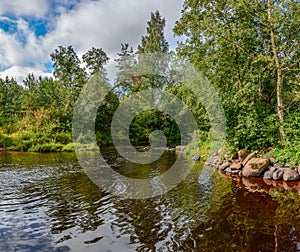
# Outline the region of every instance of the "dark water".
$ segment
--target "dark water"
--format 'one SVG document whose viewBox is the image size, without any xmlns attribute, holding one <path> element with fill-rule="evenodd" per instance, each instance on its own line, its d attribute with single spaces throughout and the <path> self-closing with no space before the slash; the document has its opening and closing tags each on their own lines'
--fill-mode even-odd
<svg viewBox="0 0 300 252">
<path fill-rule="evenodd" d="M 300 251 L 300 207 L 299 184 L 286 185 L 282 183 L 281 187 L 290 187 L 290 190 L 276 189 L 260 180 L 231 180 L 215 172 L 211 176 L 202 172 L 201 164 L 196 165 L 188 178 L 177 187 L 165 195 L 145 200 L 133 200 L 118 198 L 102 191 L 86 176 L 76 160 L 75 154 L 24 154 L 0 153 L 0 251 L 129 251 Z M 129 167 L 134 175 L 138 176 L 137 168 L 114 158 L 108 152 L 107 156 L 119 171 L 128 172 Z M 145 168 L 149 174 L 160 167 L 167 167 L 176 157 L 171 151 L 165 155 L 162 161 L 154 166 Z"/>
</svg>

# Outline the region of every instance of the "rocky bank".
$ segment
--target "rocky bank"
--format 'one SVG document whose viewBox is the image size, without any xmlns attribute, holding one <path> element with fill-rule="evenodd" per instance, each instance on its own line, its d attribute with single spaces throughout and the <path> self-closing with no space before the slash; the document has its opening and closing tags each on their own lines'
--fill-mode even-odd
<svg viewBox="0 0 300 252">
<path fill-rule="evenodd" d="M 249 178 L 256 177 L 262 177 L 266 181 L 272 180 L 277 181 L 281 180 L 286 182 L 295 181 L 300 181 L 300 166 L 296 167 L 290 167 L 288 163 L 283 166 L 273 158 L 258 157 L 258 152 L 254 151 L 250 153 L 245 152 L 247 151 L 239 150 L 236 154 L 232 155 L 229 159 L 222 158 L 222 153 L 220 152 L 215 153 L 212 157 L 208 158 L 204 165 L 213 167 L 219 170 L 229 174 L 235 174 L 241 177 Z"/>
</svg>

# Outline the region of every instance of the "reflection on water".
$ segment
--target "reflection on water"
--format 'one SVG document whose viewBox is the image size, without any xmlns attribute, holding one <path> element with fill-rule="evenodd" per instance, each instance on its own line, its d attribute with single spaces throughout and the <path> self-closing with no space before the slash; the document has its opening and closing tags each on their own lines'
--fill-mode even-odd
<svg viewBox="0 0 300 252">
<path fill-rule="evenodd" d="M 0 251 L 152 251 L 300 251 L 300 200 L 297 191 L 269 190 L 273 186 L 261 185 L 262 180 L 248 181 L 231 180 L 215 172 L 208 171 L 202 173 L 201 164 L 197 164 L 188 178 L 177 187 L 165 195 L 145 200 L 133 200 L 118 198 L 102 191 L 90 181 L 79 165 L 73 153 L 55 154 L 18 154 L 0 153 Z M 118 172 L 135 177 L 161 173 L 171 165 L 175 158 L 174 153 L 166 153 L 161 162 L 143 169 L 115 157 L 113 153 L 107 151 L 106 156 Z"/>
</svg>

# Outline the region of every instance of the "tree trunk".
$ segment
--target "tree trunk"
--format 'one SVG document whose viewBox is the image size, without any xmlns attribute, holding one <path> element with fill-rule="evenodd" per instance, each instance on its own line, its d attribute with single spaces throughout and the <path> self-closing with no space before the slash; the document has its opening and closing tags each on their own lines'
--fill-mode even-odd
<svg viewBox="0 0 300 252">
<path fill-rule="evenodd" d="M 271 18 L 272 16 L 271 9 L 270 0 L 268 0 L 267 5 L 268 3 L 268 19 L 270 31 L 272 49 L 273 51 L 273 57 L 276 66 L 277 76 L 277 112 L 279 123 L 279 131 L 281 143 L 285 140 L 285 136 L 284 132 L 283 123 L 284 119 L 283 108 L 282 91 L 283 87 L 283 75 L 280 62 L 279 60 L 278 53 L 275 40 L 275 35 L 273 26 Z"/>
</svg>

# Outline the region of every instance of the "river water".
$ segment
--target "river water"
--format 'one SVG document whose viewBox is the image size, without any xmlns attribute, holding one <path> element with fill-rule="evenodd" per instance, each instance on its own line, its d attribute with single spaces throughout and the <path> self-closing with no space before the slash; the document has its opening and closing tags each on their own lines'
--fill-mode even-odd
<svg viewBox="0 0 300 252">
<path fill-rule="evenodd" d="M 111 195 L 103 191 L 92 182 L 80 166 L 74 153 L 44 154 L 0 153 L 0 251 L 102 251 L 116 251 L 120 252 L 133 251 L 300 251 L 300 197 L 297 191 L 298 184 L 289 185 L 290 190 L 286 191 L 282 188 L 264 184 L 260 179 L 252 180 L 230 179 L 215 171 L 203 179 L 203 164 L 197 162 L 187 178 L 174 189 L 163 195 L 153 198 L 140 200 L 126 199 Z M 116 158 L 108 148 L 105 155 L 109 162 L 115 166 L 116 170 L 137 177 L 142 177 L 168 168 L 176 158 L 175 152 L 167 152 L 159 162 L 151 166 L 138 167 Z"/>
</svg>

